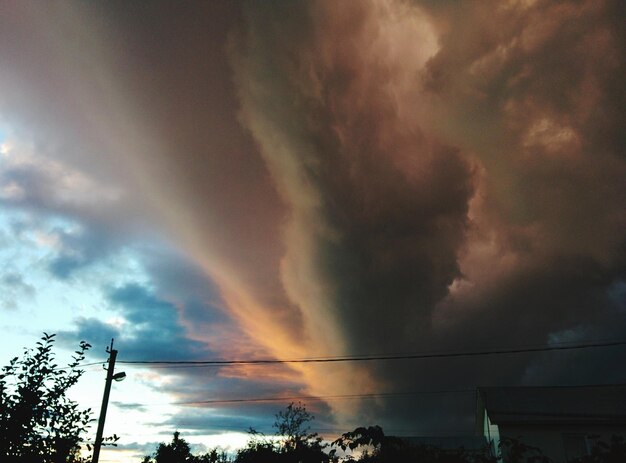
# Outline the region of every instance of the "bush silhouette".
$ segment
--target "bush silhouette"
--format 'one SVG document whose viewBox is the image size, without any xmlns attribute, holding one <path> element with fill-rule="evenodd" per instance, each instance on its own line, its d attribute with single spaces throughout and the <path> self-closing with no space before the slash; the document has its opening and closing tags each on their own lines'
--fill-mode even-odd
<svg viewBox="0 0 626 463">
<path fill-rule="evenodd" d="M 44 334 L 36 348 L 25 350 L 22 358 L 15 357 L 1 370 L 0 379 L 0 460 L 9 463 L 25 462 L 32 463 L 76 463 L 86 461 L 80 455 L 81 443 L 91 421 L 91 410 L 80 410 L 78 404 L 67 397 L 68 390 L 75 385 L 84 372 L 79 369 L 79 363 L 83 360 L 90 345 L 84 342 L 80 343 L 71 363 L 66 368 L 59 368 L 54 361 L 53 347 L 55 335 Z"/>
</svg>

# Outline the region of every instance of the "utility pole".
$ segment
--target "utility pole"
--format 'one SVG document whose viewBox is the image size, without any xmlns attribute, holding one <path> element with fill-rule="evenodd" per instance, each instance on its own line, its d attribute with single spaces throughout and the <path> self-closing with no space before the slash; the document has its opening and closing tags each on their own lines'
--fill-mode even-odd
<svg viewBox="0 0 626 463">
<path fill-rule="evenodd" d="M 107 347 L 106 351 L 110 354 L 108 361 L 107 373 L 103 398 L 96 436 L 93 453 L 92 463 L 98 463 L 100 450 L 103 439 L 103 433 L 106 415 L 112 381 L 113 379 L 120 380 L 125 377 L 125 373 L 119 373 L 114 375 L 114 368 L 118 351 L 113 349 L 113 340 L 112 338 L 110 347 Z"/>
</svg>

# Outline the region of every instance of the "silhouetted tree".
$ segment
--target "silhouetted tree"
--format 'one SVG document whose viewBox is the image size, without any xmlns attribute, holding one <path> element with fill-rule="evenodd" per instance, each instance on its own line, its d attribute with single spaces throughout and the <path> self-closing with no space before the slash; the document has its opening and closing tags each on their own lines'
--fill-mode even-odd
<svg viewBox="0 0 626 463">
<path fill-rule="evenodd" d="M 299 402 L 295 403 L 291 402 L 284 411 L 281 411 L 275 415 L 276 420 L 273 426 L 277 429 L 277 435 L 285 438 L 283 445 L 285 451 L 296 451 L 302 448 L 312 447 L 317 448 L 321 446 L 322 439 L 315 433 L 310 433 L 310 427 L 309 423 L 314 420 L 314 416 L 306 410 L 305 405 Z"/>
<path fill-rule="evenodd" d="M 380 426 L 358 427 L 353 431 L 345 433 L 330 445 L 339 448 L 345 452 L 358 450 L 359 455 L 357 460 L 350 454 L 346 457 L 346 461 L 357 461 L 363 463 L 399 463 L 403 462 L 436 463 L 496 463 L 496 459 L 485 453 L 466 452 L 462 449 L 454 450 L 443 450 L 437 447 L 428 445 L 412 445 L 402 438 L 385 435 L 383 430 Z M 336 449 L 332 449 L 331 455 L 335 456 Z"/>
<path fill-rule="evenodd" d="M 65 368 L 59 368 L 54 361 L 53 347 L 55 334 L 44 334 L 35 349 L 26 349 L 22 358 L 15 357 L 1 370 L 0 379 L 0 461 L 8 463 L 71 463 L 84 461 L 79 454 L 82 438 L 90 423 L 90 409 L 80 410 L 77 403 L 67 397 L 67 392 L 79 379 L 83 373 L 78 367 L 90 345 L 82 341 L 70 364 Z"/>
<path fill-rule="evenodd" d="M 550 463 L 553 461 L 548 457 L 543 455 L 540 449 L 526 444 L 519 438 L 511 438 L 506 437 L 501 438 L 499 451 L 503 461 L 510 463 Z"/>
<path fill-rule="evenodd" d="M 248 429 L 249 438 L 246 447 L 238 451 L 234 461 L 237 463 L 254 463 L 263 461 L 269 463 L 279 461 L 280 457 L 280 450 L 278 444 L 261 433 L 252 428 Z"/>
<path fill-rule="evenodd" d="M 345 433 L 331 444 L 334 447 L 341 448 L 344 452 L 348 450 L 353 451 L 358 449 L 361 453 L 358 461 L 365 462 L 383 462 L 402 461 L 401 459 L 410 458 L 409 446 L 399 438 L 391 436 L 386 436 L 380 426 L 358 427 L 353 431 Z M 330 454 L 335 456 L 335 450 Z"/>
<path fill-rule="evenodd" d="M 208 452 L 202 455 L 195 457 L 197 462 L 198 463 L 227 463 L 231 462 L 227 455 L 223 450 L 219 450 L 214 448 Z"/>
<path fill-rule="evenodd" d="M 275 436 L 267 436 L 252 429 L 249 430 L 250 438 L 246 447 L 238 451 L 233 461 L 223 452 L 213 450 L 203 455 L 195 456 L 191 454 L 189 446 L 176 431 L 172 444 L 160 444 L 153 458 L 145 457 L 144 463 L 328 463 L 348 462 L 371 463 L 497 463 L 501 461 L 508 463 L 551 463 L 550 459 L 542 454 L 540 449 L 525 444 L 521 439 L 502 437 L 497 458 L 485 449 L 481 451 L 451 450 L 423 444 L 414 445 L 402 438 L 386 435 L 380 426 L 359 427 L 353 431 L 345 433 L 331 444 L 332 449 L 328 454 L 324 450 L 327 446 L 316 433 L 311 433 L 309 423 L 314 418 L 306 409 L 304 405 L 292 403 L 276 415 L 274 426 L 277 431 Z M 598 442 L 590 455 L 572 461 L 572 463 L 626 463 L 626 444 L 621 437 L 615 437 L 608 443 Z M 336 455 L 339 448 L 345 453 L 342 457 Z"/>
<path fill-rule="evenodd" d="M 172 442 L 168 444 L 162 443 L 159 444 L 155 453 L 153 456 L 145 456 L 142 463 L 225 463 L 229 462 L 227 455 L 223 452 L 216 449 L 213 449 L 206 453 L 196 456 L 191 453 L 190 445 L 184 439 L 180 437 L 180 432 L 174 432 Z"/>
<path fill-rule="evenodd" d="M 609 442 L 599 441 L 595 442 L 592 448 L 590 455 L 581 457 L 573 460 L 572 461 L 576 463 L 621 463 L 626 462 L 626 443 L 623 436 L 612 436 Z"/>
<path fill-rule="evenodd" d="M 193 456 L 191 454 L 189 444 L 184 439 L 180 438 L 180 434 L 177 430 L 173 436 L 173 441 L 169 444 L 160 443 L 158 447 L 154 459 L 156 463 L 185 463 L 193 460 Z"/>
<path fill-rule="evenodd" d="M 322 438 L 316 433 L 311 433 L 309 424 L 314 418 L 302 403 L 292 403 L 275 415 L 276 419 L 274 425 L 277 439 L 272 439 L 251 429 L 250 433 L 251 437 L 246 447 L 238 452 L 235 461 L 237 463 L 272 462 L 281 463 L 325 463 L 330 461 L 330 456 L 323 451 L 326 445 L 322 443 Z"/>
</svg>

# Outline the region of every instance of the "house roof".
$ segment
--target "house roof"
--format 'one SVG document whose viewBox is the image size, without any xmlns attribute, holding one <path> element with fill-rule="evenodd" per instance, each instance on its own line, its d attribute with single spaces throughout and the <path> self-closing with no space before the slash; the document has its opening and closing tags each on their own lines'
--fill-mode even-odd
<svg viewBox="0 0 626 463">
<path fill-rule="evenodd" d="M 626 385 L 609 385 L 605 386 L 532 387 L 487 387 L 478 389 L 478 402 L 477 419 L 481 419 L 486 410 L 491 422 L 496 424 L 507 423 L 573 423 L 626 424 Z"/>
</svg>

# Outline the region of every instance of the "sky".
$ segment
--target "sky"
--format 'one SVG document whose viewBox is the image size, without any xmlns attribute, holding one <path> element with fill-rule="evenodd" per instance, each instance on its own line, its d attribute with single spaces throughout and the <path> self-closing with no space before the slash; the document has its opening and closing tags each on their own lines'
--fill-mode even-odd
<svg viewBox="0 0 626 463">
<path fill-rule="evenodd" d="M 440 0 L 241 2 L 216 0 L 209 2 L 2 2 L 0 25 L 0 362 L 32 347 L 43 332 L 56 333 L 60 359 L 68 356 L 81 339 L 93 345 L 86 362 L 101 362 L 112 337 L 127 380 L 114 384 L 105 432 L 120 435 L 119 449 L 103 451 L 103 461 L 137 461 L 177 430 L 199 450 L 216 445 L 232 450 L 245 441 L 249 426 L 271 434 L 274 415 L 289 402 L 197 403 L 201 401 L 311 396 L 306 407 L 317 416 L 311 429 L 331 438 L 362 425 L 381 424 L 391 435 L 471 435 L 476 386 L 609 384 L 626 382 L 624 347 L 436 359 L 176 368 L 138 366 L 122 362 L 275 359 L 453 352 L 564 345 L 626 339 L 626 133 L 624 3 L 619 0 L 522 0 L 463 2 Z M 73 394 L 82 406 L 99 410 L 105 373 L 100 365 L 90 365 Z M 328 396 L 380 394 L 348 399 Z"/>
</svg>

